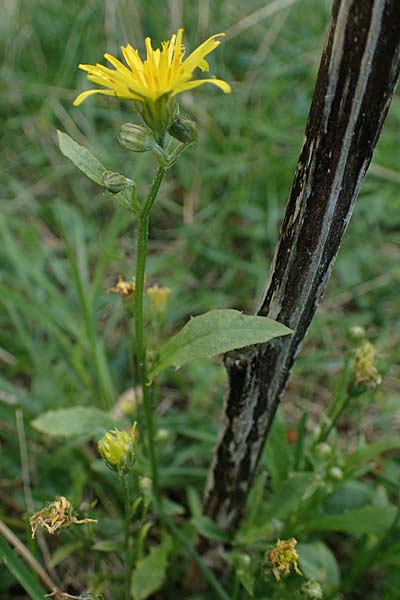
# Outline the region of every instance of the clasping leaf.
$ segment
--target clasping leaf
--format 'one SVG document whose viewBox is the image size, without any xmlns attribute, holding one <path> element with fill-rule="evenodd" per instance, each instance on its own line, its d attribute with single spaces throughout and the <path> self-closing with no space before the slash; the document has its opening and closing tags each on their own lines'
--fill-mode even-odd
<svg viewBox="0 0 400 600">
<path fill-rule="evenodd" d="M 62 153 L 68 158 L 84 173 L 91 179 L 100 185 L 103 183 L 103 175 L 107 170 L 97 158 L 87 149 L 76 142 L 68 135 L 62 132 L 57 131 L 59 146 Z"/>
<path fill-rule="evenodd" d="M 158 355 L 149 373 L 150 379 L 168 367 L 173 366 L 177 369 L 189 361 L 201 358 L 209 358 L 236 349 L 255 344 L 264 343 L 274 338 L 292 333 L 289 328 L 267 317 L 245 315 L 239 311 L 231 309 L 217 309 L 193 318 L 174 336 L 167 342 Z"/>
</svg>

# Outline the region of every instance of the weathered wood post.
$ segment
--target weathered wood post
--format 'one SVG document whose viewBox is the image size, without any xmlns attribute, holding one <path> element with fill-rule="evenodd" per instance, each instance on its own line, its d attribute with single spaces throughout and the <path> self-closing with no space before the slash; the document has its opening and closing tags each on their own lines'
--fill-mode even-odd
<svg viewBox="0 0 400 600">
<path fill-rule="evenodd" d="M 294 334 L 250 350 L 230 353 L 224 357 L 229 379 L 229 388 L 219 437 L 205 492 L 205 512 L 224 527 L 233 531 L 240 521 L 243 504 L 249 490 L 262 451 L 296 356 L 320 300 L 351 215 L 362 181 L 369 164 L 392 98 L 400 71 L 400 0 L 334 0 L 332 14 L 302 148 L 286 212 L 269 277 L 257 314 L 274 318 L 294 329 Z"/>
</svg>

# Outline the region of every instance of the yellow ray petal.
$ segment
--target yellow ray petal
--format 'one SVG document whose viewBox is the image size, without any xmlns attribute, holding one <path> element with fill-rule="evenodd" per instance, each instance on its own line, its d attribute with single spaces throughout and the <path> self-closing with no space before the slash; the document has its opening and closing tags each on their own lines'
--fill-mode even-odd
<svg viewBox="0 0 400 600">
<path fill-rule="evenodd" d="M 225 93 L 231 93 L 231 89 L 230 85 L 226 82 L 222 80 L 214 78 L 207 78 L 209 79 L 194 80 L 186 82 L 174 87 L 172 95 L 175 95 L 184 91 L 190 90 L 198 87 L 206 83 L 210 83 L 216 86 L 221 89 Z"/>
<path fill-rule="evenodd" d="M 215 38 L 226 35 L 223 33 L 218 33 L 220 34 L 215 34 L 206 40 L 188 56 L 186 60 L 182 63 L 185 70 L 193 71 L 197 66 L 199 66 L 202 60 L 217 47 L 219 46 L 221 42 Z"/>
<path fill-rule="evenodd" d="M 142 61 L 139 56 L 138 52 L 129 45 L 125 47 L 121 47 L 124 58 L 128 65 L 133 71 L 138 73 L 143 71 L 144 66 Z"/>
<path fill-rule="evenodd" d="M 102 94 L 111 95 L 115 96 L 116 95 L 114 91 L 109 90 L 97 89 L 93 89 L 81 93 L 77 96 L 73 102 L 73 106 L 78 106 L 88 97 L 92 95 L 97 93 Z"/>
</svg>

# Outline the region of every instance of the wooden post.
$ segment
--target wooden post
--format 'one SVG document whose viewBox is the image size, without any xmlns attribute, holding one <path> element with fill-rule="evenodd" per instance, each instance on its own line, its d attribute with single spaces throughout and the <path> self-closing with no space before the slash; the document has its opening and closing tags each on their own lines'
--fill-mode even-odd
<svg viewBox="0 0 400 600">
<path fill-rule="evenodd" d="M 274 318 L 293 329 L 295 334 L 249 350 L 230 353 L 224 357 L 229 379 L 229 388 L 219 437 L 205 492 L 205 512 L 225 528 L 233 531 L 240 521 L 242 508 L 252 482 L 259 459 L 299 348 L 319 303 L 350 218 L 362 182 L 387 113 L 399 75 L 400 65 L 400 0 L 335 0 L 307 125 L 303 147 L 298 162 L 290 197 L 270 273 L 257 314 Z"/>
</svg>

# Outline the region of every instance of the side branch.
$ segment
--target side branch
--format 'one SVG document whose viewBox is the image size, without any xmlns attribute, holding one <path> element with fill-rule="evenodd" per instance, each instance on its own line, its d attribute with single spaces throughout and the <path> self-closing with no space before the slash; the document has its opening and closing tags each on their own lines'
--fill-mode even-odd
<svg viewBox="0 0 400 600">
<path fill-rule="evenodd" d="M 382 128 L 399 75 L 400 67 L 400 0 L 335 0 L 303 144 L 286 212 L 268 281 L 257 314 L 276 319 L 294 330 L 294 335 L 278 339 L 247 352 L 229 354 L 224 358 L 230 382 L 219 439 L 209 474 L 205 496 L 205 512 L 223 526 L 233 531 L 240 521 L 242 508 L 251 484 L 263 448 L 297 353 L 321 298 L 351 215 L 363 179 Z"/>
</svg>

